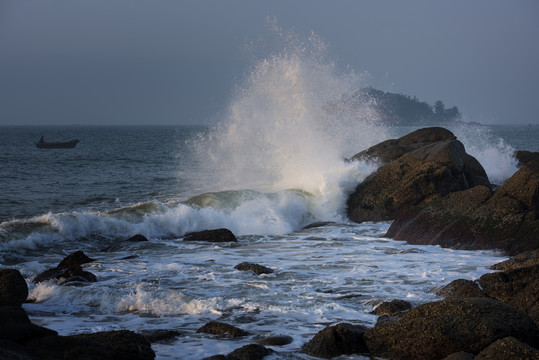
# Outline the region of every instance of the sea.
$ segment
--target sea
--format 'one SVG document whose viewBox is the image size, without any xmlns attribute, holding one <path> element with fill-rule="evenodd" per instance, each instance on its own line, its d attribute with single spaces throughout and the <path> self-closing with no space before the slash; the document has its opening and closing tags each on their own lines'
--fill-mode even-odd
<svg viewBox="0 0 539 360">
<path fill-rule="evenodd" d="M 346 218 L 346 199 L 360 181 L 377 169 L 378 164 L 344 161 L 348 157 L 386 139 L 399 137 L 424 125 L 394 125 L 380 120 L 371 104 L 345 104 L 338 112 L 328 112 L 324 105 L 361 85 L 362 77 L 352 72 L 342 74 L 321 52 L 289 47 L 257 62 L 232 92 L 229 106 L 204 126 L 5 126 L 0 128 L 0 268 L 17 268 L 28 282 L 30 303 L 23 304 L 32 322 L 66 335 L 113 330 L 177 330 L 181 335 L 151 345 L 158 359 L 200 359 L 234 350 L 268 336 L 287 335 L 293 339 L 289 345 L 275 347 L 268 359 L 309 359 L 298 350 L 327 325 L 345 322 L 373 327 L 377 319 L 371 310 L 382 302 L 401 298 L 415 306 L 440 299 L 432 291 L 458 278 L 473 280 L 488 272 L 491 265 L 508 258 L 499 251 L 464 251 L 431 246 L 410 245 L 384 236 L 391 222 L 353 223 Z M 470 122 L 443 124 L 464 143 L 466 150 L 482 163 L 492 183 L 500 185 L 517 170 L 514 150 L 539 151 L 539 125 L 482 125 Z M 60 285 L 53 282 L 32 283 L 34 276 L 57 265 L 65 256 L 79 250 L 96 260 L 83 267 L 97 276 L 97 282 Z M 187 232 L 228 227 L 239 239 L 232 243 L 184 242 L 183 237 Z M 231 339 L 196 332 L 211 320 L 228 323 L 251 333 L 247 336 Z M 34 144 L 43 135 L 46 141 L 81 140 L 74 149 L 38 149 Z M 233 268 L 241 262 L 253 262 L 273 269 L 274 273 L 261 275 Z M 139 233 L 150 241 L 133 243 L 121 242 Z M 120 244 L 115 251 L 103 251 L 112 244 Z M 359 354 L 341 358 L 364 359 Z M 305 227 L 321 221 L 323 226 Z"/>
</svg>

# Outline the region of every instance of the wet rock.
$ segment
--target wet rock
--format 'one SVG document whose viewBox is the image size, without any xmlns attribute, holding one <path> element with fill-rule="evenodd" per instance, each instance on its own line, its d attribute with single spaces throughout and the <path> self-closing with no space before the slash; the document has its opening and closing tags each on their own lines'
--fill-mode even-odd
<svg viewBox="0 0 539 360">
<path fill-rule="evenodd" d="M 363 338 L 368 349 L 373 356 L 395 359 L 440 359 L 457 352 L 478 353 L 495 341 L 508 336 L 512 336 L 535 347 L 539 342 L 539 331 L 535 323 L 526 314 L 512 306 L 498 301 L 486 298 L 469 298 L 458 300 L 445 300 L 419 306 L 406 313 L 399 321 L 383 326 L 375 327 L 366 331 Z"/>
<path fill-rule="evenodd" d="M 200 333 L 204 333 L 229 337 L 235 338 L 249 335 L 249 333 L 243 330 L 231 325 L 215 321 L 210 321 L 202 327 L 195 332 Z"/>
<path fill-rule="evenodd" d="M 128 330 L 121 330 L 117 331 L 110 331 L 85 334 L 71 336 L 71 338 L 78 339 L 88 340 L 104 346 L 110 354 L 112 359 L 129 360 L 150 360 L 155 358 L 155 354 L 151 347 L 150 343 L 144 336 Z"/>
<path fill-rule="evenodd" d="M 475 282 L 469 280 L 461 279 L 457 279 L 444 286 L 439 288 L 434 291 L 435 294 L 444 298 L 445 299 L 460 299 L 472 297 L 485 297 L 485 296 L 479 287 Z"/>
<path fill-rule="evenodd" d="M 155 330 L 142 330 L 137 333 L 143 336 L 151 343 L 158 342 L 175 338 L 181 335 L 182 334 L 178 331 L 174 330 L 163 329 L 159 329 Z"/>
<path fill-rule="evenodd" d="M 524 166 L 493 193 L 488 188 L 479 186 L 471 189 L 450 194 L 440 199 L 433 201 L 426 205 L 400 214 L 388 230 L 386 236 L 401 240 L 405 240 L 413 244 L 429 244 L 462 249 L 503 249 L 509 254 L 514 254 L 539 248 L 539 168 Z"/>
<path fill-rule="evenodd" d="M 411 304 L 409 302 L 402 300 L 393 300 L 388 302 L 384 302 L 377 306 L 373 309 L 372 313 L 378 315 L 382 315 L 395 316 L 412 308 Z"/>
<path fill-rule="evenodd" d="M 508 337 L 503 339 L 498 340 L 482 351 L 475 357 L 475 360 L 512 360 L 516 359 L 523 360 L 539 360 L 539 351 L 536 349 L 524 343 L 523 343 L 512 337 Z"/>
<path fill-rule="evenodd" d="M 359 153 L 347 160 L 350 161 L 360 161 L 377 162 L 385 164 L 397 159 L 407 153 L 419 148 L 439 141 L 450 140 L 455 140 L 456 138 L 452 132 L 444 128 L 438 127 L 431 127 L 419 129 L 398 139 L 387 140 Z"/>
<path fill-rule="evenodd" d="M 261 265 L 247 262 L 243 262 L 235 266 L 234 268 L 241 271 L 252 271 L 258 275 L 265 274 L 269 274 L 274 272 L 272 269 Z"/>
<path fill-rule="evenodd" d="M 259 344 L 249 344 L 237 349 L 230 353 L 225 356 L 226 360 L 259 360 L 273 353 L 273 351 Z"/>
<path fill-rule="evenodd" d="M 4 306 L 0 307 L 0 340 L 22 344 L 33 339 L 47 337 L 45 336 L 57 335 L 57 332 L 31 323 L 24 309 L 20 306 Z"/>
<path fill-rule="evenodd" d="M 184 241 L 197 241 L 220 242 L 238 242 L 235 236 L 230 230 L 223 228 L 220 229 L 208 230 L 203 231 L 186 233 L 184 236 Z"/>
<path fill-rule="evenodd" d="M 530 166 L 539 166 L 539 152 L 533 152 L 527 151 L 519 150 L 515 152 L 515 156 L 518 161 L 520 167 L 521 166 L 527 165 Z"/>
<path fill-rule="evenodd" d="M 539 264 L 539 248 L 534 250 L 524 252 L 517 255 L 505 261 L 496 264 L 491 266 L 490 269 L 495 270 L 502 270 L 507 271 Z"/>
<path fill-rule="evenodd" d="M 466 152 L 462 143 L 457 140 L 441 140 L 417 148 L 382 166 L 358 185 L 356 189 L 349 197 L 347 203 L 347 213 L 349 218 L 355 222 L 392 220 L 402 213 L 446 195 L 450 193 L 467 189 L 477 185 L 483 185 L 490 187 L 486 173 L 480 164 Z"/>
<path fill-rule="evenodd" d="M 481 276 L 478 282 L 482 288 L 484 294 L 491 298 L 508 303 L 518 308 L 526 313 L 539 325 L 539 264 L 503 272 L 491 273 Z"/>
<path fill-rule="evenodd" d="M 88 257 L 84 252 L 80 251 L 76 251 L 76 252 L 69 255 L 61 261 L 57 267 L 57 269 L 68 269 L 79 266 L 83 264 L 95 261 L 95 260 Z"/>
<path fill-rule="evenodd" d="M 316 357 L 330 359 L 330 358 L 345 354 L 366 353 L 367 349 L 363 340 L 363 336 L 367 328 L 360 325 L 354 325 L 346 323 L 342 323 L 333 326 L 329 326 L 319 332 L 307 343 L 303 345 L 301 352 Z"/>
<path fill-rule="evenodd" d="M 274 346 L 283 346 L 292 343 L 293 339 L 292 337 L 285 335 L 278 335 L 274 336 L 269 336 L 264 338 L 257 341 L 257 343 L 261 345 Z"/>
<path fill-rule="evenodd" d="M 126 240 L 121 241 L 111 245 L 101 250 L 103 252 L 112 252 L 124 250 L 128 248 L 135 243 L 146 242 L 148 242 L 148 239 L 144 236 L 140 234 L 137 234 L 133 236 Z"/>
<path fill-rule="evenodd" d="M 305 226 L 301 229 L 304 230 L 311 229 L 321 227 L 335 225 L 337 224 L 334 222 L 328 221 L 324 221 L 322 222 L 315 222 Z"/>
<path fill-rule="evenodd" d="M 25 280 L 18 270 L 14 269 L 2 269 L 0 272 L 0 306 L 13 305 L 20 305 L 25 302 L 28 296 L 28 288 Z"/>
</svg>

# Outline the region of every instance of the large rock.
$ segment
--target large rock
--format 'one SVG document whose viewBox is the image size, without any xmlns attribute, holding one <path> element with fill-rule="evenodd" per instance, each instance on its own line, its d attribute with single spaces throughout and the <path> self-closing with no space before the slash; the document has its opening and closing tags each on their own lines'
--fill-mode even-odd
<svg viewBox="0 0 539 360">
<path fill-rule="evenodd" d="M 515 152 L 515 156 L 520 166 L 528 165 L 529 166 L 539 166 L 539 152 L 533 152 L 527 151 L 519 150 Z"/>
<path fill-rule="evenodd" d="M 501 249 L 510 254 L 516 254 L 525 251 L 539 248 L 539 168 L 524 166 L 493 193 L 489 188 L 480 186 L 470 189 L 450 194 L 424 206 L 415 208 L 400 214 L 388 230 L 386 236 L 401 240 L 405 240 L 413 244 L 430 244 L 462 249 Z"/>
<path fill-rule="evenodd" d="M 223 228 L 219 228 L 221 229 L 205 230 L 203 231 L 186 233 L 184 236 L 184 241 L 197 241 L 220 242 L 238 242 L 235 236 L 229 229 Z"/>
<path fill-rule="evenodd" d="M 512 337 L 508 337 L 497 341 L 492 344 L 477 355 L 474 360 L 539 360 L 539 351 L 524 343 L 523 343 Z"/>
<path fill-rule="evenodd" d="M 55 268 L 49 269 L 35 276 L 32 282 L 37 283 L 49 281 L 53 281 L 60 285 L 72 282 L 96 282 L 97 278 L 94 274 L 82 269 L 81 265 L 87 263 L 94 261 L 94 260 L 85 255 L 82 251 L 78 251 L 69 255 L 60 262 Z"/>
<path fill-rule="evenodd" d="M 539 346 L 539 331 L 533 320 L 520 310 L 510 305 L 494 300 L 486 298 L 471 298 L 458 300 L 445 300 L 419 306 L 411 310 L 398 321 L 390 323 L 384 326 L 378 326 L 365 332 L 363 338 L 368 349 L 373 356 L 395 359 L 423 359 L 427 360 L 440 359 L 457 352 L 478 353 L 497 340 L 511 336 L 533 347 Z"/>
<path fill-rule="evenodd" d="M 343 354 L 366 353 L 367 349 L 363 340 L 363 336 L 367 328 L 360 325 L 354 325 L 346 323 L 342 323 L 332 326 L 328 326 L 319 332 L 307 343 L 302 347 L 301 352 L 316 357 L 329 359 Z"/>
<path fill-rule="evenodd" d="M 18 270 L 14 269 L 2 269 L 0 272 L 0 306 L 13 305 L 20 305 L 25 302 L 25 301 L 28 296 L 28 288 L 25 280 Z"/>
<path fill-rule="evenodd" d="M 504 272 L 489 273 L 481 276 L 478 282 L 481 287 L 484 294 L 489 297 L 513 305 L 526 313 L 539 325 L 539 263 L 531 266 L 508 270 Z"/>
<path fill-rule="evenodd" d="M 197 330 L 197 333 L 204 333 L 229 337 L 235 338 L 249 335 L 249 333 L 232 325 L 215 321 L 211 321 L 206 324 Z"/>
<path fill-rule="evenodd" d="M 351 157 L 348 161 L 362 161 L 375 162 L 384 164 L 392 161 L 411 151 L 438 141 L 451 140 L 455 140 L 456 138 L 452 132 L 444 128 L 436 127 L 418 129 L 398 139 L 392 139 L 384 141 L 365 150 Z"/>
<path fill-rule="evenodd" d="M 467 154 L 462 143 L 457 140 L 441 140 L 417 148 L 384 165 L 364 180 L 349 197 L 347 203 L 347 215 L 354 222 L 393 220 L 400 214 L 413 208 L 418 205 L 422 205 L 453 192 L 464 190 L 479 185 L 490 187 L 487 175 L 482 167 L 475 158 Z"/>
</svg>

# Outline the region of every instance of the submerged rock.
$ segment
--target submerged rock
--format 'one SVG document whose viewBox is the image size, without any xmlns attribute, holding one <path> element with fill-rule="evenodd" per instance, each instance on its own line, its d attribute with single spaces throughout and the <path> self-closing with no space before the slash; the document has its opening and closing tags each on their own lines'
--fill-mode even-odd
<svg viewBox="0 0 539 360">
<path fill-rule="evenodd" d="M 234 326 L 228 324 L 215 321 L 210 321 L 195 332 L 200 333 L 204 333 L 229 337 L 235 338 L 249 335 L 249 333 L 245 331 Z"/>
<path fill-rule="evenodd" d="M 349 197 L 347 203 L 347 213 L 349 218 L 355 222 L 392 220 L 402 213 L 413 209 L 418 205 L 423 205 L 450 193 L 467 189 L 479 185 L 490 187 L 487 175 L 478 161 L 466 152 L 462 143 L 454 138 L 452 134 L 445 129 L 435 128 L 422 129 L 414 146 L 398 147 L 402 150 L 391 156 L 387 155 L 381 157 L 391 162 L 382 166 L 358 185 L 356 189 Z M 437 139 L 433 142 L 429 142 L 430 139 Z M 400 141 L 406 137 L 396 140 Z"/>
<path fill-rule="evenodd" d="M 128 248 L 135 243 L 146 242 L 148 242 L 148 239 L 144 236 L 140 234 L 137 234 L 125 240 L 121 241 L 113 244 L 101 250 L 101 251 L 106 252 L 113 252 L 127 249 Z"/>
<path fill-rule="evenodd" d="M 274 336 L 269 336 L 261 339 L 257 341 L 258 344 L 272 346 L 283 346 L 292 343 L 293 339 L 291 336 L 283 335 L 276 335 Z"/>
<path fill-rule="evenodd" d="M 368 351 L 363 340 L 363 336 L 367 328 L 360 325 L 354 325 L 346 323 L 342 323 L 333 326 L 329 326 L 319 332 L 307 343 L 303 345 L 301 352 L 311 356 L 328 359 L 345 354 L 364 353 Z"/>
<path fill-rule="evenodd" d="M 69 255 L 61 261 L 57 267 L 45 271 L 35 276 L 32 282 L 37 283 L 48 281 L 55 281 L 60 285 L 72 282 L 96 282 L 97 278 L 92 272 L 85 271 L 81 268 L 81 264 L 95 261 L 88 257 L 81 251 L 78 251 Z"/>
<path fill-rule="evenodd" d="M 220 229 L 206 230 L 203 231 L 186 233 L 184 236 L 184 241 L 198 241 L 219 242 L 238 242 L 235 236 L 230 230 L 225 228 Z"/>
<path fill-rule="evenodd" d="M 242 271 L 252 271 L 258 275 L 265 274 L 269 274 L 274 272 L 272 269 L 261 265 L 247 262 L 243 262 L 235 266 L 234 269 L 236 269 Z"/>
<path fill-rule="evenodd" d="M 0 306 L 13 305 L 20 305 L 25 302 L 28 296 L 28 288 L 26 282 L 24 278 L 18 270 L 14 269 L 2 269 L 0 272 Z"/>
<path fill-rule="evenodd" d="M 534 347 L 539 346 L 539 331 L 535 323 L 525 313 L 510 305 L 494 300 L 486 298 L 471 298 L 458 300 L 445 300 L 419 306 L 409 311 L 399 320 L 384 326 L 378 326 L 365 332 L 363 338 L 368 349 L 372 355 L 382 357 L 394 359 L 440 359 L 457 352 L 478 353 L 497 340 L 511 336 Z"/>
</svg>

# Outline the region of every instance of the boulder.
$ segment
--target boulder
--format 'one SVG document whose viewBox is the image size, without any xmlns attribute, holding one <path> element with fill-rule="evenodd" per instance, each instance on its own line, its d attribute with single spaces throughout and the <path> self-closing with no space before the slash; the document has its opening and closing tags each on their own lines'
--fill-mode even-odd
<svg viewBox="0 0 539 360">
<path fill-rule="evenodd" d="M 539 325 L 539 263 L 531 266 L 514 269 L 503 272 L 490 273 L 482 276 L 477 280 L 482 289 L 484 294 L 491 298 L 508 303 L 518 308 L 526 313 Z"/>
<path fill-rule="evenodd" d="M 539 152 L 533 152 L 527 151 L 519 150 L 515 152 L 515 157 L 517 160 L 520 166 L 528 165 L 529 166 L 539 166 Z"/>
<path fill-rule="evenodd" d="M 498 340 L 482 351 L 475 357 L 475 360 L 513 360 L 517 359 L 522 360 L 539 360 L 539 351 L 536 349 L 524 343 L 523 343 L 512 337 L 508 337 L 503 339 Z"/>
<path fill-rule="evenodd" d="M 184 241 L 197 241 L 220 242 L 238 242 L 235 236 L 230 230 L 223 228 L 219 229 L 207 230 L 202 231 L 186 233 L 184 236 Z"/>
<path fill-rule="evenodd" d="M 229 337 L 235 338 L 249 335 L 249 333 L 245 331 L 234 326 L 228 324 L 215 321 L 210 321 L 195 332 L 200 333 L 204 333 Z"/>
<path fill-rule="evenodd" d="M 372 312 L 374 314 L 382 316 L 383 315 L 391 316 L 395 316 L 401 314 L 401 313 L 411 309 L 412 307 L 410 303 L 406 301 L 402 300 L 393 300 L 388 302 L 384 302 L 374 308 Z"/>
<path fill-rule="evenodd" d="M 48 281 L 56 281 L 59 285 L 76 282 L 96 282 L 97 278 L 94 274 L 83 270 L 81 266 L 83 264 L 94 261 L 94 260 L 85 255 L 82 251 L 78 251 L 69 255 L 61 261 L 57 267 L 45 271 L 35 276 L 32 280 L 33 283 L 38 283 Z"/>
<path fill-rule="evenodd" d="M 19 344 L 23 344 L 33 339 L 47 337 L 45 336 L 57 335 L 57 332 L 31 323 L 24 309 L 19 305 L 15 306 L 0 306 L 0 340 Z"/>
<path fill-rule="evenodd" d="M 20 305 L 25 302 L 28 296 L 28 289 L 27 284 L 24 278 L 18 270 L 14 269 L 2 269 L 0 272 L 0 306 L 13 305 Z"/>
<path fill-rule="evenodd" d="M 457 140 L 442 140 L 417 148 L 382 166 L 358 185 L 354 192 L 349 197 L 347 203 L 347 215 L 354 222 L 392 220 L 402 213 L 453 192 L 464 190 L 477 185 L 482 185 L 490 187 L 486 173 L 479 163 L 474 158 L 467 154 L 462 143 Z"/>
<path fill-rule="evenodd" d="M 236 269 L 242 271 L 252 271 L 256 274 L 258 275 L 265 274 L 269 274 L 274 272 L 272 269 L 261 265 L 247 262 L 243 262 L 235 266 L 234 269 Z"/>
<path fill-rule="evenodd" d="M 438 127 L 431 127 L 416 130 L 398 139 L 392 139 L 384 141 L 365 150 L 351 157 L 348 161 L 363 161 L 380 163 L 385 164 L 397 159 L 403 155 L 418 148 L 440 141 L 449 140 L 455 140 L 456 138 L 452 132 L 444 128 Z"/>
<path fill-rule="evenodd" d="M 533 320 L 520 310 L 510 305 L 494 300 L 486 298 L 469 298 L 457 300 L 445 300 L 421 305 L 409 311 L 399 320 L 384 326 L 378 326 L 366 331 L 363 338 L 370 353 L 374 356 L 396 359 L 440 359 L 457 352 L 467 352 L 477 354 L 495 341 L 506 337 L 511 336 L 534 347 L 539 344 L 539 331 Z"/>
<path fill-rule="evenodd" d="M 486 297 L 476 283 L 470 280 L 458 279 L 453 281 L 446 285 L 439 288 L 434 291 L 435 294 L 444 298 L 445 299 L 460 299 L 474 297 Z"/>
<path fill-rule="evenodd" d="M 303 345 L 301 352 L 311 356 L 328 359 L 345 354 L 366 353 L 367 349 L 363 340 L 363 336 L 367 328 L 360 325 L 354 325 L 346 323 L 342 323 L 332 326 L 328 326 L 316 334 L 310 341 Z"/>
<path fill-rule="evenodd" d="M 70 337 L 76 339 L 89 340 L 105 347 L 110 354 L 112 359 L 127 360 L 150 360 L 155 358 L 155 354 L 151 347 L 150 342 L 143 336 L 132 331 L 126 330 L 120 330 L 116 331 L 108 331 L 76 335 Z"/>
<path fill-rule="evenodd" d="M 77 251 L 69 255 L 61 261 L 57 267 L 57 269 L 68 269 L 79 266 L 83 264 L 95 261 L 95 260 L 88 257 L 85 253 L 81 251 Z"/>
<path fill-rule="evenodd" d="M 510 254 L 514 254 L 539 248 L 539 168 L 524 166 L 493 193 L 489 188 L 482 186 L 450 194 L 427 204 L 401 213 L 392 224 L 385 236 L 399 240 L 405 240 L 413 244 L 429 244 L 462 249 L 501 249 Z"/>
<path fill-rule="evenodd" d="M 267 348 L 262 345 L 258 344 L 249 344 L 237 349 L 226 355 L 225 359 L 230 360 L 259 360 L 268 355 L 272 354 L 273 350 Z"/>
<path fill-rule="evenodd" d="M 292 343 L 293 339 L 292 337 L 285 335 L 277 335 L 273 336 L 269 336 L 261 339 L 256 342 L 261 345 L 276 346 L 283 346 Z"/>
</svg>

